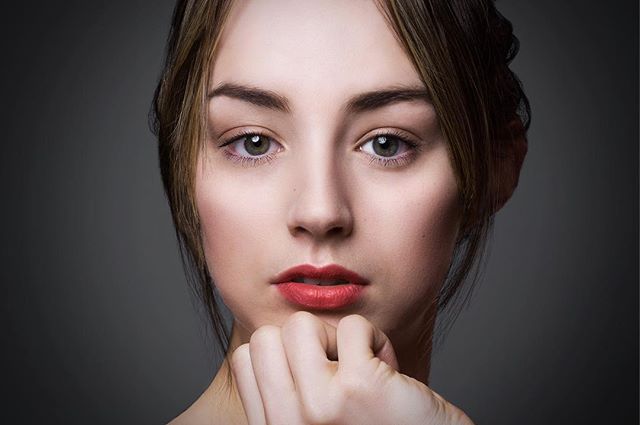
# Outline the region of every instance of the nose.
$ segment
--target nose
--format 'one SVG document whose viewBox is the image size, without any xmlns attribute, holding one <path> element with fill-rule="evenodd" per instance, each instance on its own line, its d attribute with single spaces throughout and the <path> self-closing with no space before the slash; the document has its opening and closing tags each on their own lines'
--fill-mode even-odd
<svg viewBox="0 0 640 425">
<path fill-rule="evenodd" d="M 326 240 L 332 238 L 344 238 L 351 234 L 353 227 L 353 217 L 346 193 L 346 181 L 337 170 L 338 168 L 335 162 L 317 158 L 310 159 L 298 167 L 293 186 L 295 192 L 289 213 L 287 224 L 290 234 L 295 237 L 299 237 L 304 234 L 316 241 Z"/>
</svg>

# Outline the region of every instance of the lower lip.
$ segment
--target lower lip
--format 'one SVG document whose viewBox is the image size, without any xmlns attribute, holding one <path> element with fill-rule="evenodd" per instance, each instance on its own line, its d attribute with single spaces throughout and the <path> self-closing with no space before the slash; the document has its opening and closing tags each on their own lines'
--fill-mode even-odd
<svg viewBox="0 0 640 425">
<path fill-rule="evenodd" d="M 317 309 L 336 309 L 348 306 L 356 302 L 361 296 L 364 289 L 364 285 L 348 284 L 329 286 L 323 286 L 293 282 L 285 282 L 276 285 L 278 289 L 285 299 L 292 303 L 302 307 Z"/>
</svg>

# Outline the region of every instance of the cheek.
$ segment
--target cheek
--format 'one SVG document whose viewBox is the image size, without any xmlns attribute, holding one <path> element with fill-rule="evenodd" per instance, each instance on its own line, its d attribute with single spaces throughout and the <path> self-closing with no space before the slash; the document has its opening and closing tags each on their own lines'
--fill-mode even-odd
<svg viewBox="0 0 640 425">
<path fill-rule="evenodd" d="M 224 301 L 228 306 L 239 304 L 245 290 L 256 283 L 250 281 L 247 270 L 264 270 L 269 263 L 268 250 L 264 249 L 267 244 L 269 232 L 272 228 L 270 221 L 275 206 L 274 201 L 255 189 L 256 185 L 247 184 L 241 179 L 226 179 L 226 173 L 217 173 L 214 178 L 212 171 L 199 169 L 196 181 L 196 204 L 200 220 L 204 252 L 211 276 Z"/>
<path fill-rule="evenodd" d="M 436 294 L 447 272 L 458 231 L 460 209 L 456 183 L 446 155 L 436 150 L 418 167 L 393 174 L 352 166 L 353 173 L 346 179 L 345 198 L 350 204 L 354 222 L 354 233 L 333 247 L 337 258 L 367 275 L 373 281 L 371 301 L 361 312 L 376 320 L 383 329 L 392 330 L 414 320 Z M 274 183 L 265 178 L 260 185 L 250 173 L 231 173 L 198 168 L 196 180 L 196 198 L 206 259 L 212 277 L 222 298 L 239 322 L 249 329 L 260 323 L 276 323 L 278 313 L 283 307 L 259 289 L 261 284 L 267 286 L 267 278 L 279 270 L 273 268 L 299 260 L 296 242 L 288 233 L 285 218 L 291 205 L 281 183 Z"/>
<path fill-rule="evenodd" d="M 390 317 L 395 317 L 399 324 L 408 315 L 423 311 L 433 300 L 445 278 L 451 261 L 459 229 L 461 209 L 455 177 L 445 156 L 442 161 L 433 161 L 420 172 L 398 181 L 392 186 L 379 187 L 376 196 L 370 193 L 366 196 L 369 200 L 366 210 L 377 212 L 369 215 L 369 237 L 372 256 L 379 259 L 377 273 L 386 284 L 380 287 L 388 301 L 386 305 Z"/>
</svg>

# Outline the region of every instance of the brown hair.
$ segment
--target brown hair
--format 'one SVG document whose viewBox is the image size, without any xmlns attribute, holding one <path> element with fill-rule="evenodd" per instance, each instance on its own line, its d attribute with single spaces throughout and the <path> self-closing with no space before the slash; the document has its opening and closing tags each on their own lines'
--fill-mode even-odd
<svg viewBox="0 0 640 425">
<path fill-rule="evenodd" d="M 480 265 L 495 213 L 503 202 L 498 191 L 501 162 L 509 143 L 525 135 L 530 123 L 530 107 L 519 80 L 508 66 L 518 51 L 519 43 L 513 33 L 511 23 L 496 10 L 493 0 L 381 0 L 378 5 L 429 91 L 443 134 L 448 142 L 450 155 L 464 206 L 462 230 L 448 275 L 437 300 L 439 311 L 453 312 L 449 325 L 466 302 L 479 275 Z M 155 94 L 150 119 L 158 141 L 161 175 L 171 211 L 185 271 L 197 298 L 201 300 L 221 349 L 226 355 L 229 340 L 215 292 L 215 285 L 207 269 L 194 197 L 194 177 L 196 160 L 205 135 L 204 109 L 208 80 L 216 47 L 232 2 L 228 0 L 178 0 L 173 14 L 164 67 Z M 459 289 L 475 267 L 471 282 L 463 294 Z"/>
</svg>

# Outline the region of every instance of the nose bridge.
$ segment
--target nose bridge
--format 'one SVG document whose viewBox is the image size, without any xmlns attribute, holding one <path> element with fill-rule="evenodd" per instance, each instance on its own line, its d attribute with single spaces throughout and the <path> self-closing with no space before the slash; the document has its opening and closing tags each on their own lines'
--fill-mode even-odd
<svg viewBox="0 0 640 425">
<path fill-rule="evenodd" d="M 335 235 L 345 236 L 351 233 L 352 227 L 352 219 L 346 186 L 335 144 L 325 138 L 325 140 L 308 140 L 301 142 L 295 159 L 296 165 L 294 172 L 293 187 L 295 191 L 289 216 L 288 225 L 290 231 L 294 236 L 302 232 L 307 232 L 317 240 Z"/>
</svg>

